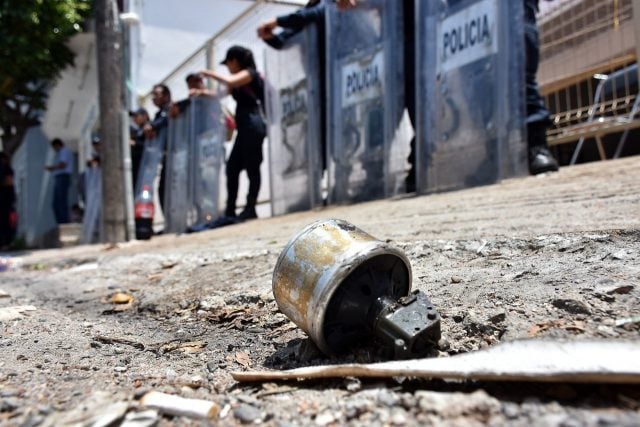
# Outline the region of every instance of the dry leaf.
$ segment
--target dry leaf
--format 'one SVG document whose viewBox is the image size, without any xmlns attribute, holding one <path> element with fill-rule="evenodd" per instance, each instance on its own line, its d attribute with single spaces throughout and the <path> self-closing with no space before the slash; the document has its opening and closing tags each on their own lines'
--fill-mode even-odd
<svg viewBox="0 0 640 427">
<path fill-rule="evenodd" d="M 132 302 L 134 298 L 130 295 L 123 293 L 120 292 L 115 294 L 111 297 L 110 302 L 116 304 L 128 304 Z"/>
<path fill-rule="evenodd" d="M 147 279 L 154 282 L 159 280 L 162 279 L 163 275 L 162 273 L 157 273 L 155 274 L 151 274 L 147 276 Z"/>
<path fill-rule="evenodd" d="M 168 261 L 163 261 L 161 265 L 162 267 L 162 269 L 170 269 L 177 265 L 180 262 L 176 261 L 172 261 L 166 260 Z"/>
<path fill-rule="evenodd" d="M 251 362 L 250 358 L 248 354 L 244 352 L 236 352 L 235 357 L 236 362 L 243 366 L 244 368 L 248 368 L 251 366 Z"/>
<path fill-rule="evenodd" d="M 193 341 L 195 342 L 173 343 L 169 343 L 161 346 L 161 353 L 167 353 L 175 350 L 179 350 L 185 353 L 189 354 L 200 353 L 207 344 L 203 341 Z"/>
<path fill-rule="evenodd" d="M 196 341 L 194 342 L 190 342 L 184 343 L 179 346 L 179 349 L 185 353 L 190 354 L 201 353 L 206 345 L 207 344 L 203 341 Z"/>
<path fill-rule="evenodd" d="M 568 331 L 585 332 L 585 323 L 582 321 L 576 321 L 568 324 L 565 320 L 559 319 L 561 320 L 552 320 L 539 323 L 530 328 L 528 333 L 530 337 L 535 337 L 542 332 L 554 328 L 562 328 Z"/>
</svg>

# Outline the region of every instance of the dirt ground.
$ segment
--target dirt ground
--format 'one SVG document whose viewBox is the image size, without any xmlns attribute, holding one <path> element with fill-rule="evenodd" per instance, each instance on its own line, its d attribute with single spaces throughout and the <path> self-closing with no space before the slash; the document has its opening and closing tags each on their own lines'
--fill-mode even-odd
<svg viewBox="0 0 640 427">
<path fill-rule="evenodd" d="M 326 209 L 251 222 L 195 235 L 167 235 L 110 249 L 100 245 L 20 254 L 13 258 L 15 269 L 0 273 L 0 311 L 13 306 L 34 306 L 11 320 L 0 320 L 0 425 L 90 425 L 100 417 L 102 425 L 119 425 L 123 414 L 128 413 L 128 425 L 206 425 L 204 421 L 136 412 L 139 397 L 151 390 L 214 401 L 223 409 L 217 424 L 323 425 L 520 425 L 587 426 L 640 425 L 640 391 L 639 387 L 524 383 L 487 383 L 397 378 L 389 381 L 346 379 L 295 383 L 239 384 L 230 377 L 232 371 L 267 368 L 276 369 L 349 361 L 368 362 L 373 356 L 363 349 L 336 361 L 321 355 L 298 328 L 277 310 L 271 291 L 271 275 L 278 255 L 290 237 L 307 224 L 319 218 L 342 218 L 403 249 L 413 264 L 414 287 L 426 292 L 442 315 L 441 357 L 475 350 L 509 340 L 533 337 L 580 339 L 638 339 L 640 321 L 616 326 L 616 320 L 640 316 L 640 157 L 565 168 L 555 174 L 511 180 L 498 185 L 438 195 L 410 197 Z"/>
</svg>

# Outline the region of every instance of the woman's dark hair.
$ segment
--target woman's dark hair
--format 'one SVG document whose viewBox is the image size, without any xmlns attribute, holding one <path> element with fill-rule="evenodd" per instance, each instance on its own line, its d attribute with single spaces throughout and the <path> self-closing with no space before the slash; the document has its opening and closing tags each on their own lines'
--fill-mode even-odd
<svg viewBox="0 0 640 427">
<path fill-rule="evenodd" d="M 322 0 L 309 0 L 306 6 L 305 7 L 307 8 L 312 7 L 318 4 Z"/>
<path fill-rule="evenodd" d="M 252 51 L 244 47 L 236 45 L 231 47 L 227 52 L 226 57 L 223 63 L 225 63 L 229 60 L 233 59 L 237 60 L 241 68 L 244 69 L 250 68 L 257 69 L 256 65 Z"/>
</svg>

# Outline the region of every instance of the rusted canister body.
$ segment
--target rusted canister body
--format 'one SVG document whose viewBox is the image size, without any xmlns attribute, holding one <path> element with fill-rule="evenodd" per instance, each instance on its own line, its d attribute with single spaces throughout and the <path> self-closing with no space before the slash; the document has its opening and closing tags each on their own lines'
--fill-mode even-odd
<svg viewBox="0 0 640 427">
<path fill-rule="evenodd" d="M 357 323 L 356 329 L 367 323 L 368 307 L 380 296 L 387 295 L 393 298 L 399 298 L 408 294 L 411 287 L 411 269 L 409 261 L 401 250 L 375 238 L 346 221 L 335 219 L 319 221 L 309 225 L 289 241 L 277 261 L 272 283 L 275 299 L 280 310 L 309 335 L 319 348 L 327 354 L 339 353 L 342 341 L 350 341 L 349 333 L 355 333 L 350 323 Z"/>
</svg>

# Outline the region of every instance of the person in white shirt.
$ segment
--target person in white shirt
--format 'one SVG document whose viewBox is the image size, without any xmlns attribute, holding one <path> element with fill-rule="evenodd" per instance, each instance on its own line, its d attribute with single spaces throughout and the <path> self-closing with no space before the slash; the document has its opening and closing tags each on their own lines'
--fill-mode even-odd
<svg viewBox="0 0 640 427">
<path fill-rule="evenodd" d="M 69 217 L 68 192 L 70 185 L 71 177 L 73 169 L 73 155 L 69 149 L 65 147 L 62 140 L 56 138 L 50 143 L 55 152 L 54 164 L 46 166 L 46 170 L 52 173 L 54 180 L 53 208 L 56 221 L 59 224 L 69 223 Z"/>
</svg>

